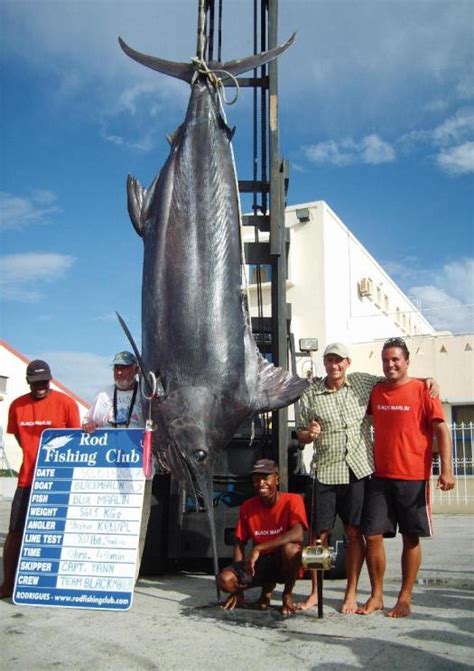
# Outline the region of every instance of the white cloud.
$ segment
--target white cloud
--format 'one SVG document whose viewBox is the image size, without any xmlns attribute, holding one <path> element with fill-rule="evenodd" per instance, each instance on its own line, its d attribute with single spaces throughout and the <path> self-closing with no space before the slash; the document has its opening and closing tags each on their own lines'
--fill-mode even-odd
<svg viewBox="0 0 474 671">
<path fill-rule="evenodd" d="M 61 212 L 61 210 L 58 206 L 53 204 L 57 199 L 56 195 L 50 191 L 42 190 L 37 190 L 32 192 L 30 198 L 16 196 L 5 192 L 0 192 L 0 230 L 15 229 L 21 229 L 29 225 L 41 223 L 45 223 L 51 215 Z"/>
<path fill-rule="evenodd" d="M 472 140 L 474 136 L 474 107 L 460 109 L 437 126 L 432 129 L 418 130 L 413 130 L 401 136 L 397 142 L 398 146 L 407 152 L 412 152 L 424 145 L 431 146 L 434 150 L 434 159 L 441 170 L 453 175 L 459 175 L 474 172 L 474 144 Z"/>
<path fill-rule="evenodd" d="M 472 100 L 474 97 L 474 79 L 471 73 L 467 74 L 461 79 L 456 86 L 456 92 L 460 99 Z"/>
<path fill-rule="evenodd" d="M 453 115 L 435 128 L 432 133 L 432 138 L 435 145 L 445 147 L 461 141 L 471 136 L 474 130 L 474 108 L 464 108 L 459 110 Z"/>
<path fill-rule="evenodd" d="M 76 260 L 71 256 L 51 253 L 30 252 L 6 255 L 0 258 L 0 285 L 2 289 L 2 294 L 4 299 L 32 302 L 42 299 L 41 285 L 62 278 Z"/>
<path fill-rule="evenodd" d="M 420 268 L 420 261 L 414 257 L 410 257 L 398 262 L 384 264 L 384 268 L 397 280 L 402 284 L 405 291 L 418 306 L 430 322 L 439 330 L 449 330 L 453 332 L 474 332 L 474 258 L 465 258 L 450 262 L 439 268 L 430 269 Z"/>
<path fill-rule="evenodd" d="M 395 152 L 392 146 L 388 143 L 382 140 L 376 134 L 372 134 L 363 138 L 361 145 L 361 151 L 363 158 L 363 162 L 369 164 L 377 164 L 393 162 L 395 159 Z"/>
<path fill-rule="evenodd" d="M 415 286 L 410 289 L 410 293 L 416 299 L 417 303 L 423 314 L 437 330 L 448 330 L 455 333 L 474 331 L 474 309 L 472 305 L 466 304 L 455 298 L 448 292 L 435 286 L 430 285 L 426 286 Z"/>
<path fill-rule="evenodd" d="M 101 356 L 88 352 L 66 351 L 46 351 L 35 354 L 35 357 L 45 360 L 50 364 L 54 377 L 76 394 L 86 401 L 91 402 L 98 391 L 102 388 L 112 383 L 111 356 Z"/>
<path fill-rule="evenodd" d="M 438 165 L 445 171 L 454 175 L 472 173 L 474 172 L 474 142 L 467 142 L 458 146 L 443 150 L 439 152 L 436 158 Z"/>
<path fill-rule="evenodd" d="M 392 162 L 395 160 L 395 152 L 392 146 L 374 133 L 363 138 L 358 142 L 350 138 L 343 139 L 338 141 L 332 140 L 326 141 L 303 148 L 303 152 L 310 161 L 319 164 L 323 164 L 327 163 L 338 166 L 344 166 L 356 163 L 375 165 Z"/>
<path fill-rule="evenodd" d="M 466 258 L 461 260 L 452 262 L 445 265 L 442 270 L 441 282 L 445 283 L 451 293 L 467 303 L 474 303 L 474 258 Z"/>
</svg>

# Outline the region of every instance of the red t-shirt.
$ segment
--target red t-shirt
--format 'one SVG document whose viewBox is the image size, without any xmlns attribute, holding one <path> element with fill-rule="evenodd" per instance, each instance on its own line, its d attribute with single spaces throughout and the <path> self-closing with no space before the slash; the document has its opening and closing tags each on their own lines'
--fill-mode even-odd
<svg viewBox="0 0 474 671">
<path fill-rule="evenodd" d="M 251 539 L 255 545 L 274 539 L 285 533 L 300 522 L 304 528 L 308 528 L 305 509 L 302 497 L 297 494 L 279 492 L 277 502 L 271 507 L 265 506 L 259 496 L 246 500 L 241 506 L 239 519 L 235 534 L 238 541 L 244 543 Z M 273 551 L 269 550 L 263 555 Z"/>
<path fill-rule="evenodd" d="M 430 398 L 424 382 L 416 379 L 412 379 L 404 385 L 393 387 L 384 382 L 377 384 L 372 390 L 367 413 L 374 416 L 375 442 L 374 446 L 375 466 L 375 475 L 379 477 L 409 480 L 428 480 L 431 474 L 432 454 L 432 424 L 434 420 L 444 421 L 444 415 L 439 398 Z"/>
<path fill-rule="evenodd" d="M 30 393 L 24 395 L 14 400 L 10 406 L 9 411 L 7 432 L 17 435 L 23 454 L 23 460 L 19 475 L 18 484 L 21 488 L 31 486 L 41 434 L 45 429 L 64 428 L 80 428 L 80 419 L 78 407 L 75 401 L 65 394 L 51 389 L 45 398 L 37 400 L 33 399 Z"/>
</svg>

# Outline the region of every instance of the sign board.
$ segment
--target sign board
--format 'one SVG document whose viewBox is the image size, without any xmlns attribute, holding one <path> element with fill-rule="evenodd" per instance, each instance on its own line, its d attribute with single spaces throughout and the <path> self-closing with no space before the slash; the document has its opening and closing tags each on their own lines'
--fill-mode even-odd
<svg viewBox="0 0 474 671">
<path fill-rule="evenodd" d="M 142 451 L 143 429 L 102 429 L 90 434 L 80 430 L 44 430 L 41 439 L 19 560 L 13 599 L 14 604 L 116 610 L 125 610 L 131 607 L 133 594 L 145 483 L 142 468 Z"/>
</svg>

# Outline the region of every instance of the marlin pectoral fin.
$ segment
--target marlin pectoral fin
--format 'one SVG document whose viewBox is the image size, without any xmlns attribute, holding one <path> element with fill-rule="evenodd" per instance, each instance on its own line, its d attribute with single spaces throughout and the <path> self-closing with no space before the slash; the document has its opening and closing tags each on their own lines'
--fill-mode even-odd
<svg viewBox="0 0 474 671">
<path fill-rule="evenodd" d="M 276 410 L 287 406 L 297 400 L 308 386 L 308 381 L 293 375 L 281 368 L 275 366 L 258 354 L 258 380 L 257 389 L 256 412 L 266 412 L 272 410 Z"/>
</svg>

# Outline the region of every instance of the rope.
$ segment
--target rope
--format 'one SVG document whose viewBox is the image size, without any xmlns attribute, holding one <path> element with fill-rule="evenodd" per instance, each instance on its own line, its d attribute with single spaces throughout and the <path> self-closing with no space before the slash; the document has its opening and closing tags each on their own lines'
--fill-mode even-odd
<svg viewBox="0 0 474 671">
<path fill-rule="evenodd" d="M 214 87 L 223 103 L 230 105 L 234 104 L 238 99 L 240 92 L 240 86 L 236 77 L 231 73 L 223 69 L 210 69 L 205 61 L 195 56 L 191 61 L 196 71 L 190 84 L 193 85 L 198 77 L 202 75 L 206 76 L 208 80 Z M 235 84 L 236 90 L 236 94 L 232 100 L 228 100 L 223 92 L 224 88 L 222 84 L 222 78 L 217 76 L 217 73 L 224 74 L 228 78 L 232 79 Z"/>
</svg>

